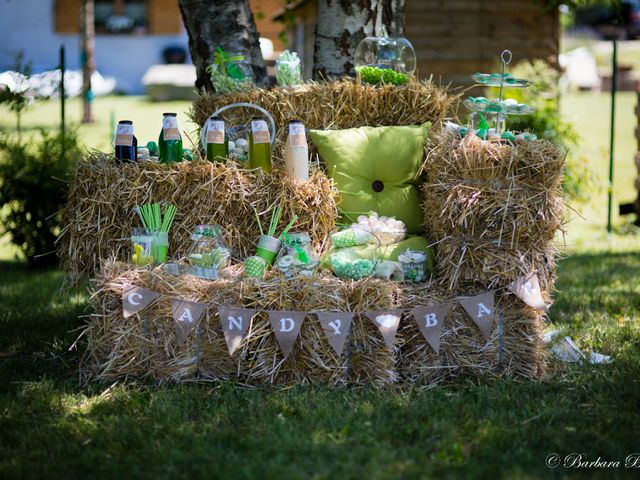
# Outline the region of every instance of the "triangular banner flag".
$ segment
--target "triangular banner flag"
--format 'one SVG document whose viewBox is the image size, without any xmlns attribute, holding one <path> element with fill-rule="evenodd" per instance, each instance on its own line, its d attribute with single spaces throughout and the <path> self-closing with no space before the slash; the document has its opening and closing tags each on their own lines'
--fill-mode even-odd
<svg viewBox="0 0 640 480">
<path fill-rule="evenodd" d="M 330 345 L 339 357 L 341 355 L 347 338 L 354 314 L 350 312 L 315 312 L 319 320 Z"/>
<path fill-rule="evenodd" d="M 123 313 L 125 319 L 132 316 L 148 306 L 151 302 L 160 296 L 160 293 L 145 288 L 134 286 L 124 291 L 122 295 Z"/>
<path fill-rule="evenodd" d="M 538 276 L 534 273 L 521 277 L 516 280 L 508 286 L 508 289 L 521 299 L 526 304 L 537 309 L 547 309 L 547 306 L 542 296 Z"/>
<path fill-rule="evenodd" d="M 369 312 L 365 314 L 378 328 L 384 339 L 387 348 L 391 351 L 393 350 L 393 345 L 396 333 L 398 329 L 401 316 L 401 311 L 391 311 Z"/>
<path fill-rule="evenodd" d="M 471 297 L 465 297 L 458 299 L 459 302 L 471 318 L 478 326 L 485 339 L 490 340 L 494 316 L 494 291 L 490 291 Z"/>
<path fill-rule="evenodd" d="M 234 353 L 246 335 L 252 318 L 258 311 L 250 309 L 227 307 L 219 306 L 218 310 L 221 328 L 223 332 L 230 356 Z"/>
<path fill-rule="evenodd" d="M 203 303 L 187 301 L 176 299 L 172 299 L 172 303 L 173 317 L 176 322 L 176 338 L 178 345 L 182 345 L 188 335 L 206 310 L 208 305 Z"/>
<path fill-rule="evenodd" d="M 450 308 L 448 304 L 426 307 L 417 307 L 412 310 L 414 317 L 421 332 L 436 353 L 439 353 L 440 339 L 444 322 Z"/>
<path fill-rule="evenodd" d="M 296 311 L 269 311 L 268 313 L 272 327 L 276 337 L 277 342 L 286 360 L 291 351 L 296 340 L 305 317 L 307 313 Z"/>
</svg>

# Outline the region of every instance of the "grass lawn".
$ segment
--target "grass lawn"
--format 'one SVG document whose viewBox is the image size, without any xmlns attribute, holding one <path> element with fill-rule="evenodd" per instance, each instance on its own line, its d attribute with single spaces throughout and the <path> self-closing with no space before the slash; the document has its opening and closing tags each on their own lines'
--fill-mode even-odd
<svg viewBox="0 0 640 480">
<path fill-rule="evenodd" d="M 588 460 L 621 461 L 639 449 L 640 365 L 640 234 L 603 234 L 606 217 L 606 194 L 602 191 L 581 211 L 587 220 L 574 219 L 567 229 L 567 258 L 560 263 L 557 300 L 550 312 L 551 328 L 562 328 L 582 348 L 612 355 L 615 361 L 609 365 L 562 366 L 555 376 L 537 382 L 481 379 L 425 390 L 415 388 L 330 390 L 310 386 L 283 391 L 268 389 L 245 390 L 232 384 L 208 385 L 155 386 L 125 383 L 83 386 L 78 383 L 77 366 L 82 351 L 70 347 L 83 320 L 77 316 L 88 314 L 86 292 L 82 289 L 64 297 L 56 292 L 63 278 L 59 271 L 30 272 L 22 262 L 10 259 L 15 252 L 4 244 L 0 253 L 0 315 L 0 478 L 84 477 L 97 478 L 137 477 L 186 478 L 434 478 L 546 478 L 553 475 L 575 478 L 585 473 L 603 477 L 634 476 L 623 466 L 616 469 L 548 469 L 544 460 L 550 454 L 586 453 Z M 583 134 L 581 154 L 586 155 L 602 180 L 607 176 L 607 156 L 600 150 L 608 147 L 608 98 L 574 94 L 563 99 L 563 112 Z M 627 93 L 619 99 L 616 202 L 633 199 L 633 109 L 635 98 Z M 138 98 L 97 99 L 96 106 L 106 120 L 112 107 L 135 121 L 139 139 L 153 139 L 162 111 L 187 107 L 148 104 Z M 84 140 L 103 147 L 108 144 L 108 120 L 81 130 Z M 32 125 L 56 111 L 54 104 L 37 107 L 24 119 Z"/>
</svg>

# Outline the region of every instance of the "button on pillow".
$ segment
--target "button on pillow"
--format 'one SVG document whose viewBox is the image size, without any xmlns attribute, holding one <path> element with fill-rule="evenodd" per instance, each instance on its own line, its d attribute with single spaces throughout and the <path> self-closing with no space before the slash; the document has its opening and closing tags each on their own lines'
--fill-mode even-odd
<svg viewBox="0 0 640 480">
<path fill-rule="evenodd" d="M 422 229 L 423 214 L 421 210 L 419 191 L 417 187 L 418 172 L 424 156 L 424 147 L 431 124 L 427 123 L 420 126 L 363 127 L 343 130 L 310 130 L 310 136 L 326 166 L 329 176 L 335 180 L 341 198 L 340 209 L 344 220 L 350 223 L 355 222 L 358 215 L 367 214 L 371 211 L 377 212 L 380 216 L 392 216 L 404 222 L 409 233 L 419 233 Z"/>
</svg>

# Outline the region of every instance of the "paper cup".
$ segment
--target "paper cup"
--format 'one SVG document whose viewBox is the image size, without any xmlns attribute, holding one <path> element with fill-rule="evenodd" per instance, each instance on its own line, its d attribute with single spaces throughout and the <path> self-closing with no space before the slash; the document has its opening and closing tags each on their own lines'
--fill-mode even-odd
<svg viewBox="0 0 640 480">
<path fill-rule="evenodd" d="M 245 277 L 262 279 L 267 269 L 269 264 L 261 257 L 253 256 L 248 258 L 244 261 Z"/>
<path fill-rule="evenodd" d="M 256 254 L 259 258 L 260 257 L 266 261 L 268 265 L 272 264 L 276 257 L 280 249 L 281 241 L 277 238 L 265 235 L 261 235 L 259 239 Z"/>
</svg>

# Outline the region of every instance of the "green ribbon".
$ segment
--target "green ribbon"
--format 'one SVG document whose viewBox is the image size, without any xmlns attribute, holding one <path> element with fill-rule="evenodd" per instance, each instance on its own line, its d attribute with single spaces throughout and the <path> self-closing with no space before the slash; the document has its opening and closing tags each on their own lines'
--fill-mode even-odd
<svg viewBox="0 0 640 480">
<path fill-rule="evenodd" d="M 240 62 L 246 58 L 242 55 L 230 55 L 218 46 L 215 51 L 214 54 L 213 64 L 207 67 L 206 71 L 211 74 L 213 71 L 213 65 L 214 65 L 218 66 L 216 70 L 221 74 L 236 80 L 243 80 L 245 76 L 241 69 L 238 66 L 230 62 Z"/>
<path fill-rule="evenodd" d="M 282 234 L 285 244 L 296 251 L 299 260 L 306 264 L 309 263 L 310 259 L 306 251 L 299 246 L 292 240 L 290 236 L 285 233 Z"/>
</svg>

